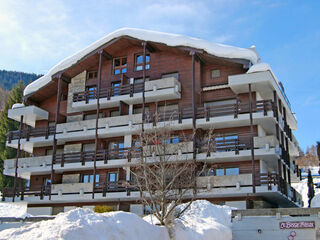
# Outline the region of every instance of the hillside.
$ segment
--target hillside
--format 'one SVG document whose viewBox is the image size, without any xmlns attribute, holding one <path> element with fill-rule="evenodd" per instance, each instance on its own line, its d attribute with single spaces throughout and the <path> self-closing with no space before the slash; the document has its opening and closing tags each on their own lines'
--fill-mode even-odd
<svg viewBox="0 0 320 240">
<path fill-rule="evenodd" d="M 11 90 L 13 86 L 14 86 L 21 80 L 23 81 L 26 86 L 29 83 L 42 76 L 43 75 L 39 75 L 32 73 L 27 73 L 14 71 L 0 70 L 0 87 L 4 89 Z"/>
</svg>

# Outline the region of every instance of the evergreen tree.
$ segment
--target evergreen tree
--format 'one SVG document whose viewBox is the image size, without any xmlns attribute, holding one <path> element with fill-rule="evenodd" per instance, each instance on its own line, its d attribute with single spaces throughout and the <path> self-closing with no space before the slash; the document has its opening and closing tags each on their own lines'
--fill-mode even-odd
<svg viewBox="0 0 320 240">
<path fill-rule="evenodd" d="M 311 201 L 315 194 L 313 179 L 310 168 L 308 171 L 308 207 L 311 207 Z"/>
<path fill-rule="evenodd" d="M 15 158 L 17 153 L 16 149 L 11 148 L 6 146 L 6 137 L 8 132 L 13 130 L 17 130 L 19 127 L 19 123 L 13 120 L 7 118 L 8 110 L 11 109 L 12 105 L 16 103 L 21 103 L 23 100 L 23 94 L 24 84 L 21 80 L 11 91 L 8 99 L 6 103 L 0 114 L 0 188 L 13 186 L 14 178 L 12 177 L 3 175 L 3 167 L 5 159 Z"/>
</svg>

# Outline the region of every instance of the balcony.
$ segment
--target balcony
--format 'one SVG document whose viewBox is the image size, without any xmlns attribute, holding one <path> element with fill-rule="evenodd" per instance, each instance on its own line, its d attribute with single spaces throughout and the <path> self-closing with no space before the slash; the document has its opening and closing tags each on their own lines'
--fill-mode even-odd
<svg viewBox="0 0 320 240">
<path fill-rule="evenodd" d="M 234 75 L 228 77 L 228 83 L 231 89 L 237 94 L 244 93 L 248 93 L 248 84 L 251 84 L 253 92 L 258 92 L 263 99 L 273 99 L 274 91 L 276 91 L 277 95 L 283 104 L 286 109 L 287 114 L 287 118 L 290 128 L 296 130 L 297 128 L 297 122 L 295 116 L 292 112 L 290 105 L 287 101 L 286 97 L 283 93 L 278 81 L 272 72 L 268 71 L 259 72 L 249 73 Z"/>
<path fill-rule="evenodd" d="M 126 115 L 113 117 L 103 118 L 98 119 L 98 134 L 100 138 L 107 137 L 121 136 L 134 133 L 139 129 L 142 121 L 142 114 L 136 114 L 132 115 Z M 91 119 L 93 120 L 88 120 L 58 124 L 57 127 L 57 134 L 56 138 L 59 140 L 64 141 L 90 139 L 95 139 L 95 135 L 96 119 Z"/>
<path fill-rule="evenodd" d="M 224 127 L 227 123 L 229 127 L 249 124 L 249 104 L 245 103 L 239 103 L 207 108 L 201 107 L 196 108 L 196 121 L 199 128 L 207 129 Z M 114 117 L 102 118 L 98 119 L 98 134 L 100 138 L 108 137 L 121 136 L 128 134 L 136 134 L 141 130 L 142 114 L 135 114 L 133 115 L 126 115 Z M 192 120 L 193 112 L 191 108 L 180 108 L 179 110 L 165 111 L 156 113 L 154 112 L 147 112 L 145 116 L 145 127 L 146 131 L 150 130 L 155 126 L 160 126 L 168 124 L 175 130 L 192 128 Z M 54 127 L 43 127 L 41 128 L 25 129 L 21 131 L 13 131 L 8 133 L 7 140 L 7 146 L 13 147 L 17 148 L 18 138 L 21 133 L 21 146 L 23 150 L 32 153 L 33 147 L 51 146 L 54 132 Z M 57 132 L 56 139 L 62 143 L 65 141 L 75 140 L 94 139 L 96 126 L 95 119 L 58 124 L 56 130 Z M 253 105 L 253 116 L 257 124 L 267 124 L 266 128 L 271 125 L 266 120 L 273 117 L 275 109 L 272 100 L 257 101 Z"/>
<path fill-rule="evenodd" d="M 151 102 L 164 100 L 181 99 L 181 86 L 179 81 L 173 77 L 168 78 L 160 79 L 157 80 L 147 81 L 143 87 L 143 83 L 135 84 L 130 84 L 119 86 L 115 86 L 107 88 L 102 88 L 100 91 L 99 98 L 100 108 L 106 108 L 115 107 L 119 106 L 120 102 L 121 101 L 127 104 L 137 104 L 142 103 L 142 95 L 143 89 L 145 92 L 145 102 Z M 73 98 L 72 108 L 82 111 L 91 110 L 96 109 L 97 103 L 97 92 L 98 91 L 94 90 L 87 91 L 74 93 Z"/>
<path fill-rule="evenodd" d="M 18 107 L 12 107 L 14 108 L 8 110 L 8 118 L 12 119 L 16 121 L 20 122 L 21 115 L 22 116 L 24 116 L 23 122 L 28 125 L 34 127 L 37 120 L 48 120 L 48 116 L 49 116 L 48 112 L 38 107 L 34 106 L 20 106 Z"/>
<path fill-rule="evenodd" d="M 22 186 L 17 187 L 15 192 L 13 188 L 2 188 L 2 201 L 11 200 L 15 193 L 16 200 L 20 200 L 21 201 L 25 200 L 28 202 L 36 201 L 40 200 L 40 202 L 48 201 L 49 196 L 51 191 L 52 201 L 61 201 L 65 200 L 67 201 L 74 200 L 72 201 L 85 200 L 91 200 L 92 191 L 96 194 L 96 198 L 102 200 L 106 198 L 133 197 L 137 199 L 139 195 L 137 187 L 133 183 L 123 180 L 119 180 L 118 182 L 106 183 L 98 183 L 93 189 L 93 183 L 73 183 L 53 184 L 51 189 L 50 185 L 44 186 L 20 187 Z M 135 192 L 134 196 L 131 196 L 131 192 Z"/>
<path fill-rule="evenodd" d="M 17 148 L 18 148 L 18 139 L 21 138 L 20 145 L 21 143 L 21 149 L 24 151 L 31 153 L 33 152 L 33 147 L 39 147 L 48 146 L 52 145 L 53 137 L 55 131 L 55 127 L 39 127 L 37 128 L 27 128 L 20 131 L 19 130 L 13 131 L 8 132 L 6 145 L 10 147 Z"/>
</svg>

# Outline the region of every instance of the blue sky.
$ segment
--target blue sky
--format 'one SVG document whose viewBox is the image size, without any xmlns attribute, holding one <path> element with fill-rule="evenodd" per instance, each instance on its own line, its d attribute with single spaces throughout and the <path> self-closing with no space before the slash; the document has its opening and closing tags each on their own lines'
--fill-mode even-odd
<svg viewBox="0 0 320 240">
<path fill-rule="evenodd" d="M 200 1 L 178 1 L 174 0 L 154 1 L 130 1 L 102 0 L 80 1 L 68 0 L 14 1 L 0 0 L 0 69 L 14 70 L 39 73 L 44 73 L 61 60 L 114 30 L 123 27 L 134 27 L 182 34 L 201 38 L 210 41 L 244 47 L 255 45 L 263 61 L 270 64 L 279 80 L 283 82 L 288 96 L 298 120 L 298 130 L 295 134 L 303 150 L 320 140 L 320 86 L 319 82 L 320 74 L 320 1 L 314 0 L 305 1 L 291 0 L 276 1 L 260 0 L 222 0 Z"/>
</svg>

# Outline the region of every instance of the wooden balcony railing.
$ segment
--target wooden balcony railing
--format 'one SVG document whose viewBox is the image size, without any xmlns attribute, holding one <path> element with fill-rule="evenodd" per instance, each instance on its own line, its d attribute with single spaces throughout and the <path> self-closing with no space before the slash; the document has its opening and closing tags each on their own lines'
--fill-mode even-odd
<svg viewBox="0 0 320 240">
<path fill-rule="evenodd" d="M 208 122 L 211 117 L 215 117 L 229 115 L 234 115 L 235 119 L 240 113 L 249 113 L 249 106 L 246 102 L 245 104 L 230 104 L 221 106 L 211 107 L 206 108 L 202 107 L 197 108 L 196 113 L 196 119 L 205 118 Z M 182 108 L 178 110 L 163 111 L 158 113 L 150 112 L 145 113 L 145 123 L 151 123 L 155 124 L 159 122 L 174 120 L 178 120 L 180 124 L 183 119 L 188 119 L 192 118 L 193 114 L 192 108 Z M 10 144 L 12 140 L 18 139 L 20 134 L 22 139 L 26 139 L 28 142 L 31 137 L 45 137 L 46 139 L 55 132 L 55 126 L 50 127 L 28 128 L 21 131 L 17 130 L 8 132 L 7 136 L 7 140 Z M 267 111 L 274 110 L 273 103 L 271 100 L 265 100 L 261 101 L 258 101 L 254 104 L 253 109 L 254 112 L 264 112 L 264 115 L 267 115 Z M 123 87 L 122 91 L 119 86 L 119 94 L 126 93 L 127 89 Z M 140 85 L 134 85 L 136 90 L 139 91 L 141 90 Z M 85 91 L 89 93 L 93 91 Z M 127 88 L 130 85 L 126 85 Z M 115 91 L 114 89 L 111 91 Z"/>
<path fill-rule="evenodd" d="M 7 136 L 7 140 L 10 144 L 12 140 L 13 140 L 19 139 L 19 135 L 22 138 L 27 139 L 25 140 L 29 141 L 30 137 L 45 137 L 46 139 L 51 135 L 53 135 L 55 131 L 55 127 L 54 126 L 50 126 L 48 127 L 29 128 L 24 129 L 20 131 L 19 130 L 13 131 L 8 132 Z"/>
<path fill-rule="evenodd" d="M 239 154 L 240 149 L 241 150 L 247 150 L 251 149 L 251 137 L 249 133 L 242 133 L 240 134 L 228 137 L 218 137 L 209 141 L 204 140 L 197 142 L 196 140 L 198 151 L 204 153 L 205 151 L 209 155 L 210 152 L 229 152 L 234 150 L 235 154 Z"/>
<path fill-rule="evenodd" d="M 106 193 L 111 192 L 126 192 L 128 197 L 129 196 L 131 191 L 135 191 L 139 189 L 131 182 L 123 180 L 119 180 L 118 182 L 106 183 L 97 183 L 97 184 L 94 188 L 94 192 L 97 193 L 102 193 L 102 196 L 106 196 Z M 21 198 L 19 199 L 23 201 L 25 196 L 39 197 L 41 201 L 42 200 L 44 199 L 44 196 L 49 196 L 50 194 L 51 189 L 50 185 L 46 185 L 48 186 L 40 186 L 24 187 L 20 187 L 16 188 L 15 194 L 15 197 Z M 1 188 L 2 194 L 2 201 L 5 201 L 6 198 L 14 196 L 14 188 L 3 188 L 2 190 Z M 81 192 L 62 192 L 61 195 L 81 194 L 79 193 Z M 93 192 L 91 191 L 89 192 L 83 192 L 83 194 L 90 194 Z M 51 195 L 58 195 L 58 193 L 51 193 Z"/>
<path fill-rule="evenodd" d="M 257 185 L 266 185 L 268 186 L 268 190 L 272 190 L 272 186 L 278 186 L 278 191 L 285 195 L 289 198 L 291 198 L 292 201 L 301 203 L 301 199 L 297 191 L 281 177 L 276 173 L 260 173 L 260 178 L 258 182 L 257 181 Z"/>
<path fill-rule="evenodd" d="M 228 104 L 219 106 L 209 107 L 197 107 L 195 114 L 197 119 L 204 118 L 209 121 L 211 117 L 217 117 L 222 116 L 233 115 L 236 119 L 239 114 L 249 113 L 249 103 L 237 103 L 235 104 Z M 147 112 L 145 115 L 145 123 L 153 123 L 174 120 L 178 120 L 179 124 L 184 119 L 192 118 L 193 114 L 192 108 L 181 108 L 177 110 L 162 111 L 160 112 Z M 263 112 L 266 116 L 268 111 L 275 111 L 276 108 L 271 100 L 261 100 L 263 101 L 258 101 L 253 104 L 253 112 Z"/>
<path fill-rule="evenodd" d="M 2 201 L 5 201 L 5 198 L 9 197 L 13 197 L 14 195 L 17 197 L 20 197 L 21 200 L 24 200 L 24 196 L 39 196 L 41 200 L 45 197 L 43 196 L 48 196 L 50 193 L 50 185 L 46 185 L 48 186 L 38 186 L 26 187 L 22 187 L 20 186 L 16 188 L 15 194 L 14 193 L 14 188 L 3 188 L 1 189 L 2 195 Z"/>
<path fill-rule="evenodd" d="M 86 151 L 82 152 L 68 153 L 61 154 L 57 154 L 54 160 L 55 165 L 60 163 L 61 167 L 63 167 L 65 163 L 79 163 L 79 162 L 83 165 L 88 162 L 93 162 L 94 160 L 95 155 L 95 151 Z M 109 160 L 124 159 L 128 159 L 129 163 L 130 162 L 133 155 L 134 157 L 136 153 L 137 155 L 137 150 L 135 150 L 131 148 L 119 148 L 121 149 L 103 150 L 98 150 L 97 153 L 96 157 L 96 161 L 104 161 L 105 165 Z"/>
<path fill-rule="evenodd" d="M 118 86 L 114 86 L 106 88 L 102 88 L 100 91 L 100 95 L 99 93 L 100 98 L 107 98 L 109 101 L 111 97 L 122 95 L 130 95 L 130 97 L 132 97 L 134 93 L 138 93 L 143 91 L 144 87 L 142 82 L 137 84 L 129 84 Z M 79 102 L 84 101 L 88 104 L 88 101 L 93 99 L 97 99 L 97 93 L 98 93 L 96 89 L 92 90 L 88 90 L 81 92 L 74 93 L 73 98 L 73 102 Z"/>
</svg>

